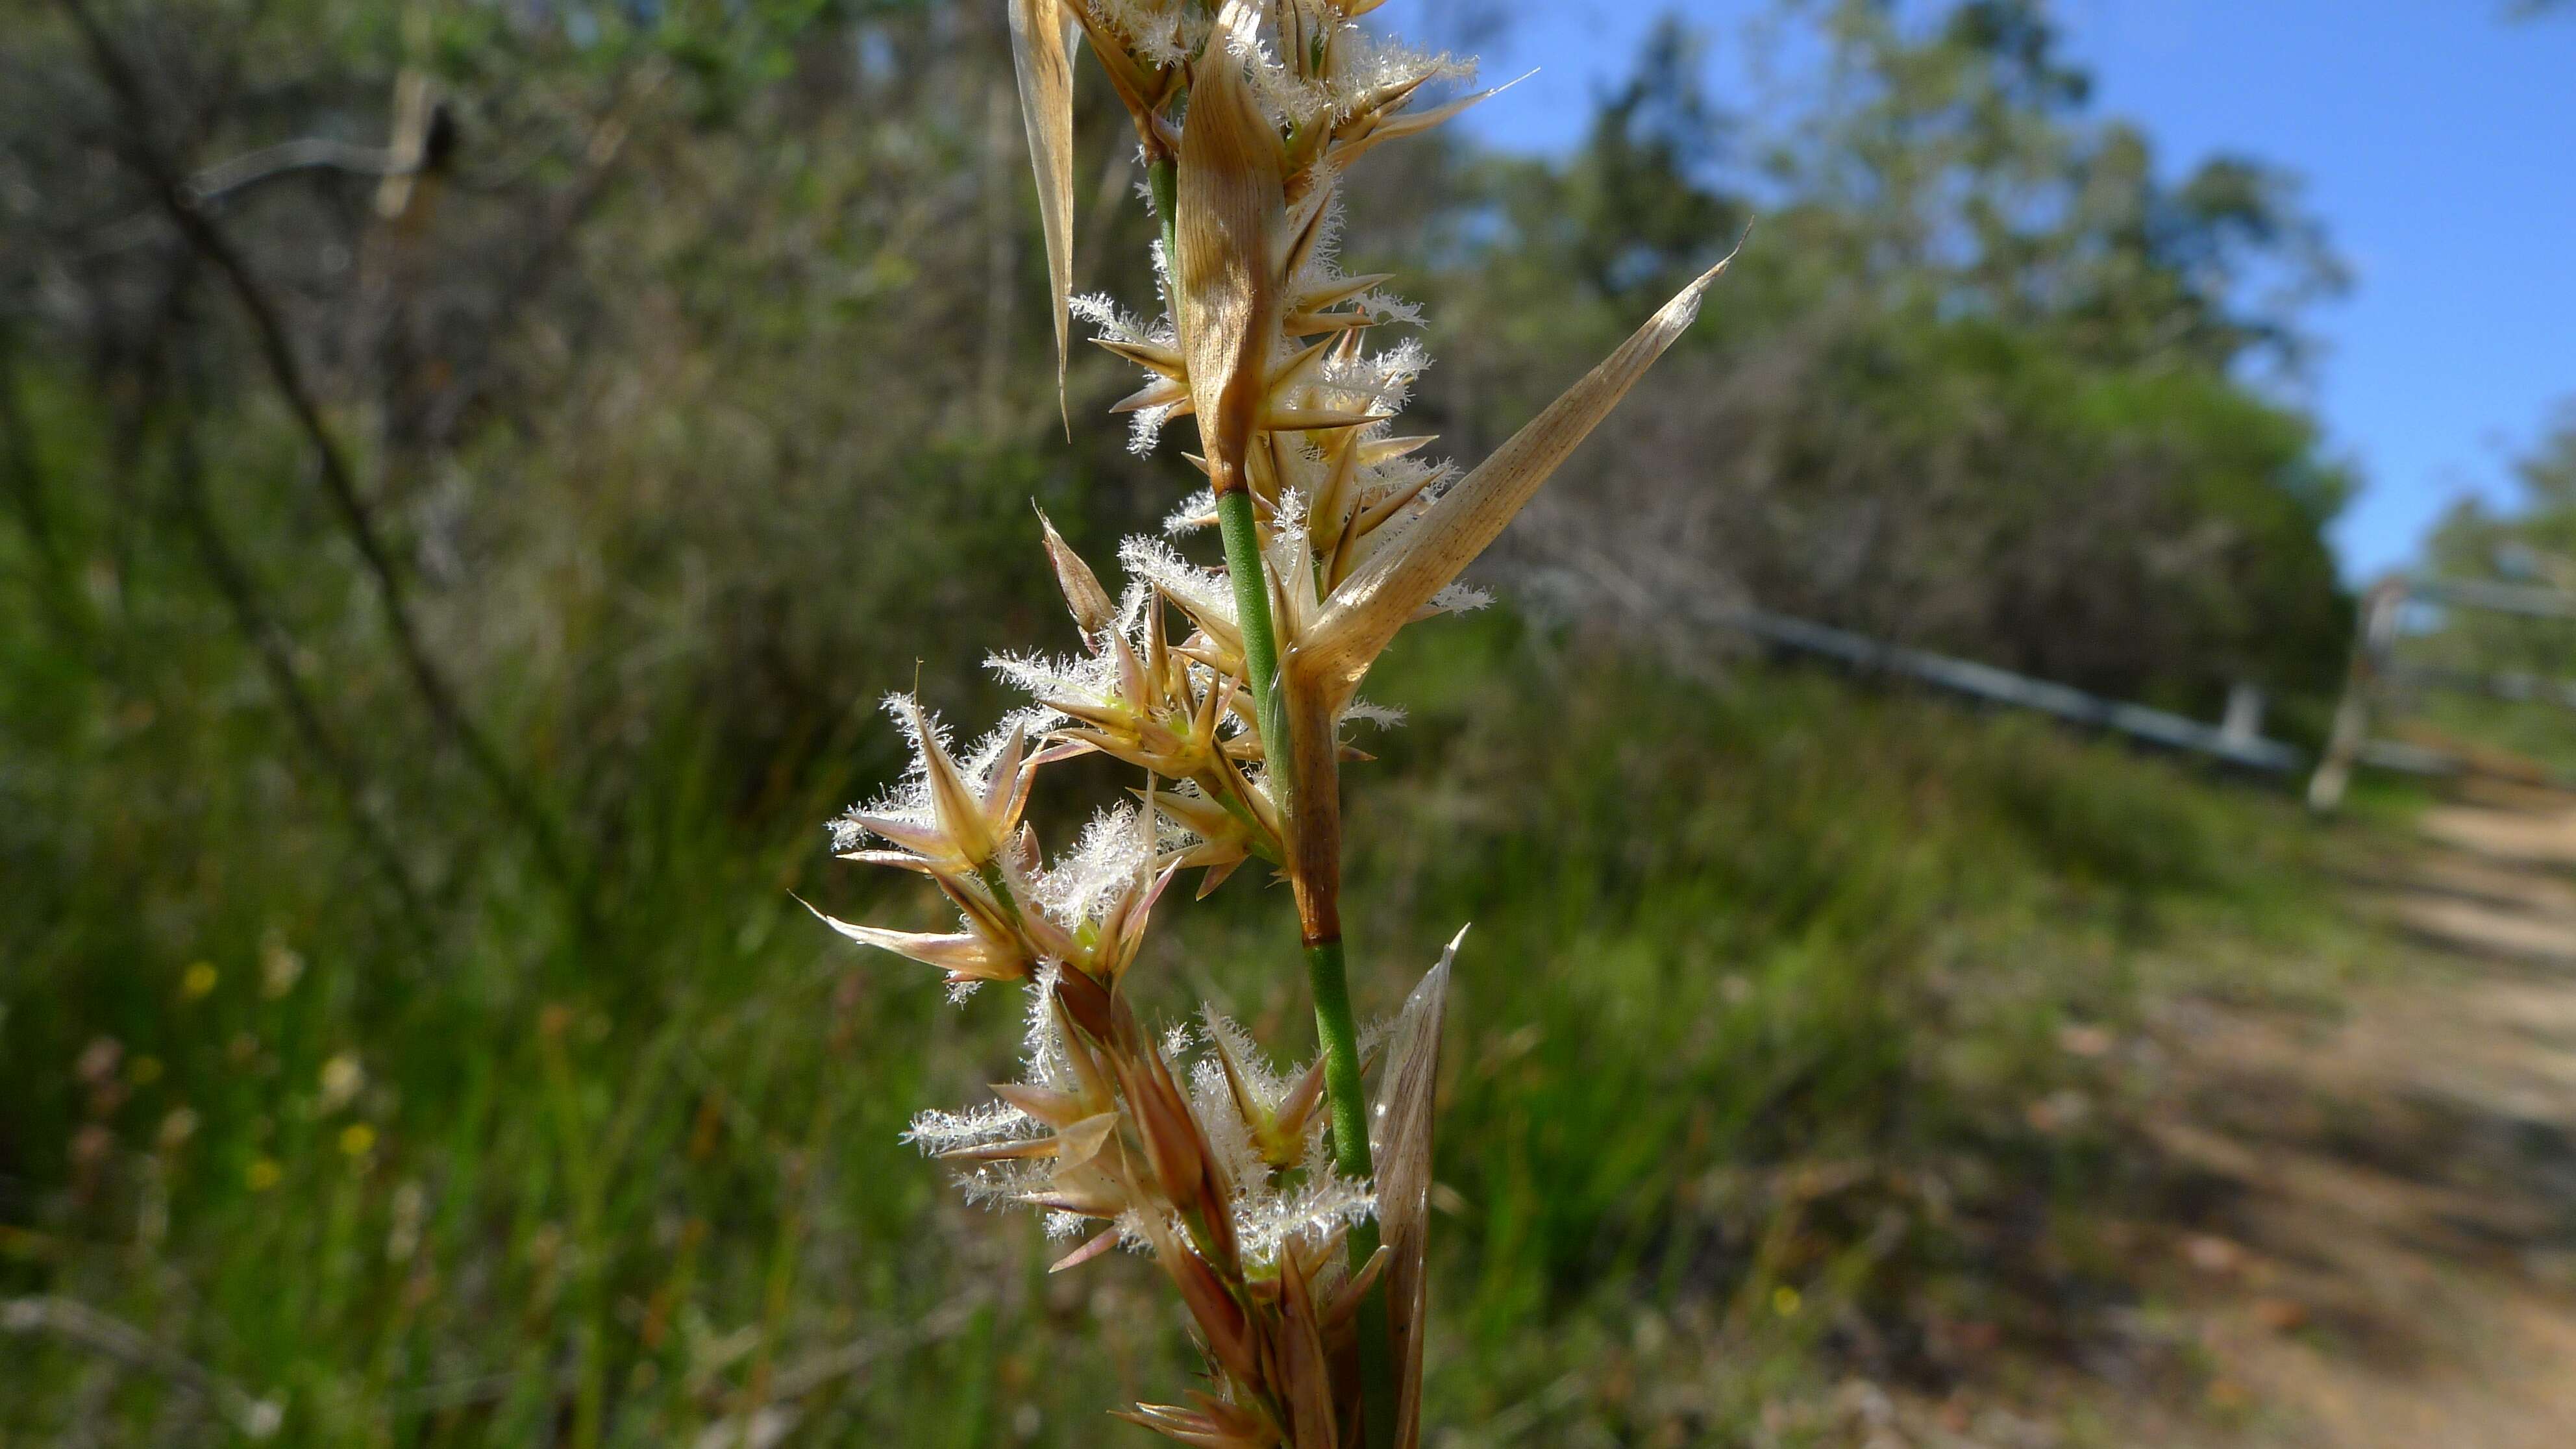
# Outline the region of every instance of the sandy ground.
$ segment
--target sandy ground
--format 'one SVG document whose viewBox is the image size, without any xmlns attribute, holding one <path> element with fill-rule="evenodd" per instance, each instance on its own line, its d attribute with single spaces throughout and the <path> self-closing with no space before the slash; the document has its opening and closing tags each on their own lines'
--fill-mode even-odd
<svg viewBox="0 0 2576 1449">
<path fill-rule="evenodd" d="M 2356 908 L 2389 920 L 2424 950 L 2401 978 L 2361 989 L 2337 1019 L 2196 1007 L 2167 1034 L 2189 1086 L 2151 1126 L 2156 1140 L 2191 1182 L 2180 1255 L 2207 1373 L 2200 1410 L 2139 1440 L 2114 1432 L 2109 1442 L 2319 1446 L 2328 1449 L 2559 1449 L 2576 1446 L 2576 799 L 2495 786 L 2427 813 L 2424 850 L 2356 888 Z"/>
<path fill-rule="evenodd" d="M 1935 1404 L 1869 1393 L 1854 1401 L 1852 1442 L 1870 1449 L 2126 1449 L 2576 1449 L 2576 797 L 2490 784 L 2427 812 L 2421 847 L 2356 883 L 2353 906 L 2406 941 L 2405 965 L 2346 995 L 2329 1014 L 2192 1001 L 2173 1010 L 2153 1034 L 2165 1085 L 2146 1124 L 2161 1182 L 2115 1214 L 2138 1302 L 2069 1364 Z"/>
</svg>

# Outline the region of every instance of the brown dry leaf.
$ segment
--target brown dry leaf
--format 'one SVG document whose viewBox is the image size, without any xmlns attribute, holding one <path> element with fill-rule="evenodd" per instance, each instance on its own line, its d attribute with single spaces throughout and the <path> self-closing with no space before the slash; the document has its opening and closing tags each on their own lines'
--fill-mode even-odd
<svg viewBox="0 0 2576 1449">
<path fill-rule="evenodd" d="M 1074 167 L 1072 45 L 1076 22 L 1056 0 L 1011 0 L 1008 9 L 1016 79 L 1035 176 L 1053 300 L 1053 319 L 1057 350 L 1060 411 L 1065 408 L 1065 378 L 1069 351 Z"/>
<path fill-rule="evenodd" d="M 1247 0 L 1230 0 L 1197 66 L 1177 163 L 1175 260 L 1184 359 L 1213 489 L 1220 495 L 1246 486 L 1245 459 L 1254 431 L 1261 425 L 1272 348 L 1278 335 L 1282 288 L 1276 257 L 1285 212 L 1279 140 L 1246 81 L 1240 50 L 1257 31 L 1259 11 Z"/>
<path fill-rule="evenodd" d="M 1374 556 L 1340 585 L 1292 652 L 1291 666 L 1337 710 L 1396 631 L 1492 542 L 1551 474 L 1694 320 L 1704 294 L 1734 258 L 1733 252 L 1674 296 L 1622 345 L 1458 483 L 1443 492 L 1401 540 Z"/>
</svg>

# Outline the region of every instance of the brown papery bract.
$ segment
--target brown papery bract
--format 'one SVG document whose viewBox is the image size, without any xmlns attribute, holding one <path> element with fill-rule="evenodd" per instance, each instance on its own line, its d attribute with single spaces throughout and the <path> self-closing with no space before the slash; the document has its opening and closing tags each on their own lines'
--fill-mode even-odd
<svg viewBox="0 0 2576 1449">
<path fill-rule="evenodd" d="M 1414 1449 L 1419 1437 L 1419 1400 L 1428 1288 L 1425 1270 L 1432 1166 L 1434 1107 L 1450 970 L 1466 933 L 1463 928 L 1408 998 L 1392 1031 L 1373 1118 L 1378 1172 L 1378 1213 L 1386 1257 L 1391 1331 L 1398 1364 L 1400 1449 Z"/>
<path fill-rule="evenodd" d="M 1077 22 L 1054 0 L 1007 0 L 1015 73 L 1035 175 L 1052 297 L 1060 409 L 1065 407 L 1064 386 L 1069 349 L 1074 167 L 1072 45 Z M 1069 410 L 1064 420 L 1070 434 Z"/>
<path fill-rule="evenodd" d="M 1221 494 L 1246 486 L 1246 456 L 1263 415 L 1270 355 L 1278 337 L 1282 285 L 1278 267 L 1279 234 L 1285 219 L 1280 137 L 1260 109 L 1243 72 L 1245 59 L 1235 47 L 1250 45 L 1257 12 L 1247 0 L 1230 0 L 1196 70 L 1177 166 L 1175 267 L 1184 363 L 1214 492 Z"/>
<path fill-rule="evenodd" d="M 1312 688 L 1334 709 L 1347 699 L 1394 635 L 1493 542 L 1562 463 L 1696 318 L 1702 298 L 1734 258 L 1731 253 L 1679 292 L 1617 349 L 1463 479 L 1446 490 L 1400 540 L 1346 579 L 1329 597 L 1322 613 L 1297 643 L 1285 665 L 1303 687 Z"/>
</svg>

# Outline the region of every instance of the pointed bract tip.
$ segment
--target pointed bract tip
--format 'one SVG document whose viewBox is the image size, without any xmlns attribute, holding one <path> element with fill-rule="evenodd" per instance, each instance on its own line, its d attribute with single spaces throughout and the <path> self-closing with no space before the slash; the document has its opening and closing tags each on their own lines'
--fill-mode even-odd
<svg viewBox="0 0 2576 1449">
<path fill-rule="evenodd" d="M 1061 591 L 1088 648 L 1095 648 L 1096 637 L 1114 626 L 1117 616 L 1115 604 L 1088 565 L 1063 539 L 1042 507 L 1031 503 L 1041 525 L 1044 545 Z"/>
</svg>

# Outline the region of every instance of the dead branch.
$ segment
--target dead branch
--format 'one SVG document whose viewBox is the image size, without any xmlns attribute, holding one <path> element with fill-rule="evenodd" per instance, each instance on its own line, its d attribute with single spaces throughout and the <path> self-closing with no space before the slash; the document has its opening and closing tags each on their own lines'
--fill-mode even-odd
<svg viewBox="0 0 2576 1449">
<path fill-rule="evenodd" d="M 192 206 L 209 207 L 272 180 L 309 170 L 328 170 L 375 177 L 405 176 L 418 168 L 416 160 L 408 164 L 393 151 L 362 147 L 327 138 L 301 138 L 265 148 L 200 170 L 181 185 L 181 193 Z"/>
<path fill-rule="evenodd" d="M 105 1356 L 128 1367 L 158 1374 L 184 1391 L 211 1404 L 242 1436 L 260 1441 L 274 1436 L 282 1423 L 283 1409 L 276 1401 L 257 1397 L 239 1385 L 154 1340 L 137 1328 L 72 1299 L 55 1296 L 29 1296 L 0 1301 L 0 1330 L 18 1334 L 46 1333 Z"/>
<path fill-rule="evenodd" d="M 154 105 L 140 79 L 81 0 L 59 0 L 84 38 L 98 72 L 125 108 L 127 160 L 142 174 L 164 213 L 194 250 L 221 274 L 251 325 L 272 382 L 314 450 L 325 493 L 373 581 L 383 621 L 410 678 L 438 726 L 455 740 L 507 812 L 527 831 L 542 868 L 568 893 L 586 916 L 592 912 L 589 883 L 577 868 L 557 823 L 465 710 L 456 690 L 428 651 L 411 613 L 406 581 L 302 370 L 277 309 L 245 258 L 207 212 L 190 198 L 182 172 L 154 139 Z"/>
</svg>

